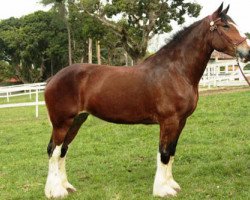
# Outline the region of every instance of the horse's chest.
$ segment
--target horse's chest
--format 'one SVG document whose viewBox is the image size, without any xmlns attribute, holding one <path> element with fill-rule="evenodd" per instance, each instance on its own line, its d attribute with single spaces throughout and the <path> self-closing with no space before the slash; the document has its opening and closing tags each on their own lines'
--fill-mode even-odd
<svg viewBox="0 0 250 200">
<path fill-rule="evenodd" d="M 160 115 L 165 115 L 166 117 L 172 115 L 176 115 L 182 117 L 187 117 L 191 115 L 194 111 L 195 110 L 197 105 L 198 97 L 197 93 L 193 92 L 191 92 L 187 94 L 184 93 L 180 94 L 174 94 L 167 96 L 166 96 L 159 101 L 156 106 L 158 111 Z"/>
</svg>

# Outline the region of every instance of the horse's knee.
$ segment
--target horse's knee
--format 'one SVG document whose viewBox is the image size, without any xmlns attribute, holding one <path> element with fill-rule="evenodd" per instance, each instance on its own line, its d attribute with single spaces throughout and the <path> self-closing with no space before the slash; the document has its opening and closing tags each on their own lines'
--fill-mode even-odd
<svg viewBox="0 0 250 200">
<path fill-rule="evenodd" d="M 177 142 L 177 140 L 174 141 L 166 145 L 162 144 L 160 144 L 159 149 L 159 150 L 161 157 L 161 162 L 164 164 L 168 164 L 169 161 L 171 156 L 174 156 L 175 154 Z"/>
</svg>

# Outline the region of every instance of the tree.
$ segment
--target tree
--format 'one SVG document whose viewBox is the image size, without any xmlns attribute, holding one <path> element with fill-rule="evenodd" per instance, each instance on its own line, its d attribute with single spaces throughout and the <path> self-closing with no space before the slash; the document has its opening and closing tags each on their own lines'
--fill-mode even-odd
<svg viewBox="0 0 250 200">
<path fill-rule="evenodd" d="M 44 5 L 53 5 L 53 9 L 58 12 L 61 18 L 64 22 L 66 26 L 67 30 L 68 38 L 68 60 L 70 66 L 72 63 L 72 46 L 71 35 L 71 31 L 70 24 L 68 19 L 69 13 L 69 6 L 74 3 L 74 0 L 41 0 L 41 3 Z"/>
<path fill-rule="evenodd" d="M 24 82 L 33 82 L 40 81 L 44 79 L 60 69 L 61 67 L 66 65 L 67 60 L 63 59 L 67 57 L 67 33 L 65 32 L 66 28 L 62 22 L 56 17 L 55 13 L 38 11 L 38 12 L 25 16 L 19 19 L 13 18 L 1 21 L 0 26 L 0 58 L 4 63 L 8 62 L 8 69 L 12 72 L 12 76 L 17 75 Z"/>
<path fill-rule="evenodd" d="M 15 74 L 12 67 L 8 64 L 10 63 L 1 60 L 0 63 L 0 82 L 4 81 L 11 78 L 12 76 L 13 78 Z"/>
<path fill-rule="evenodd" d="M 201 6 L 196 3 L 190 3 L 183 0 L 167 1 L 169 0 L 110 0 L 105 3 L 101 3 L 104 1 L 96 0 L 81 0 L 81 4 L 83 11 L 96 18 L 106 26 L 111 28 L 114 33 L 118 36 L 124 48 L 134 61 L 136 63 L 145 56 L 149 40 L 156 34 L 158 34 L 171 31 L 172 29 L 170 22 L 173 20 L 180 24 L 184 23 L 186 14 L 192 17 L 198 17 L 201 7 Z M 118 20 L 113 20 L 118 18 L 118 15 L 123 17 Z"/>
<path fill-rule="evenodd" d="M 250 38 L 250 33 L 246 33 L 246 35 L 248 38 L 249 40 Z"/>
</svg>

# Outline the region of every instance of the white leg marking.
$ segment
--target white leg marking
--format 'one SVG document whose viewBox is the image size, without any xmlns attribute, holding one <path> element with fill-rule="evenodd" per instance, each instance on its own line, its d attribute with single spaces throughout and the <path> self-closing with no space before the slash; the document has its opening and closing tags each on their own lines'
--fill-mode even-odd
<svg viewBox="0 0 250 200">
<path fill-rule="evenodd" d="M 45 188 L 45 194 L 47 198 L 62 198 L 68 195 L 68 191 L 63 187 L 62 182 L 62 178 L 60 174 L 59 167 L 59 160 L 61 152 L 61 149 L 62 145 L 58 146 L 56 146 L 50 159 L 49 160 L 49 166 L 48 175 Z"/>
<path fill-rule="evenodd" d="M 76 190 L 68 181 L 66 171 L 65 165 L 66 161 L 65 162 L 66 156 L 62 157 L 64 158 L 59 158 L 59 173 L 61 177 L 62 186 L 69 192 L 75 192 Z"/>
<path fill-rule="evenodd" d="M 181 189 L 177 182 L 174 181 L 172 174 L 172 166 L 174 159 L 174 157 L 170 157 L 169 163 L 167 164 L 166 165 L 161 162 L 160 153 L 158 153 L 157 156 L 157 168 L 154 182 L 153 191 L 153 195 L 156 196 L 162 197 L 171 196 L 176 196 L 178 191 Z"/>
</svg>

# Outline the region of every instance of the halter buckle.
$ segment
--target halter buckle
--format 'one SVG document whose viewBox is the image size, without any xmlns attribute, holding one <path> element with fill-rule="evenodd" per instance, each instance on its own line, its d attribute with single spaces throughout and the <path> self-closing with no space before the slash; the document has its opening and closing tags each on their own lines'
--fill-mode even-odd
<svg viewBox="0 0 250 200">
<path fill-rule="evenodd" d="M 209 16 L 210 24 L 210 31 L 212 32 L 217 29 L 217 25 L 214 23 L 222 19 L 218 18 L 214 20 L 213 20 L 211 15 Z"/>
<path fill-rule="evenodd" d="M 217 25 L 214 24 L 214 21 L 211 21 L 210 24 L 210 31 L 212 32 L 217 29 Z"/>
</svg>

